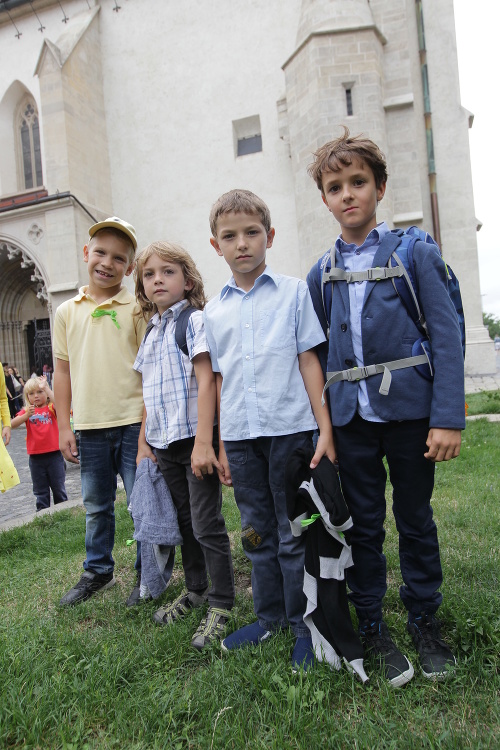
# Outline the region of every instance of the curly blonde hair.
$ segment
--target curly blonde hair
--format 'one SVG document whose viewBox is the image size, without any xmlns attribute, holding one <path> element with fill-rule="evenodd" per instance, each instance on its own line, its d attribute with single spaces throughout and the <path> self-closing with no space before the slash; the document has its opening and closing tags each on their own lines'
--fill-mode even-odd
<svg viewBox="0 0 500 750">
<path fill-rule="evenodd" d="M 157 312 L 157 306 L 146 297 L 142 278 L 144 267 L 148 259 L 155 254 L 164 261 L 180 265 L 186 281 L 192 281 L 193 287 L 185 292 L 185 299 L 195 308 L 202 310 L 207 302 L 201 275 L 189 253 L 179 245 L 165 241 L 155 241 L 140 251 L 137 257 L 134 271 L 135 287 L 135 295 L 140 306 L 143 317 L 147 320 Z"/>
</svg>

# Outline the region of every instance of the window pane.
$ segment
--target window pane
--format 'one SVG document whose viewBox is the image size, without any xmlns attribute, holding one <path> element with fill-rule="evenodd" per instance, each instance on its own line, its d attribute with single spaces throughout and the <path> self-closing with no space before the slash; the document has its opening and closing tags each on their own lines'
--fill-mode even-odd
<svg viewBox="0 0 500 750">
<path fill-rule="evenodd" d="M 238 143 L 237 156 L 239 156 L 262 151 L 262 136 L 259 134 L 252 137 L 238 139 Z"/>
<path fill-rule="evenodd" d="M 36 186 L 39 186 L 43 185 L 42 165 L 41 160 L 40 135 L 38 119 L 39 118 L 35 117 L 33 122 L 32 131 L 33 140 L 34 156 L 35 165 L 36 181 Z"/>
<path fill-rule="evenodd" d="M 353 115 L 352 93 L 351 89 L 346 89 L 346 103 L 347 115 L 349 116 Z"/>
<path fill-rule="evenodd" d="M 25 189 L 33 188 L 33 177 L 31 157 L 31 149 L 29 127 L 24 119 L 21 128 L 21 136 L 22 152 L 24 176 Z"/>
</svg>

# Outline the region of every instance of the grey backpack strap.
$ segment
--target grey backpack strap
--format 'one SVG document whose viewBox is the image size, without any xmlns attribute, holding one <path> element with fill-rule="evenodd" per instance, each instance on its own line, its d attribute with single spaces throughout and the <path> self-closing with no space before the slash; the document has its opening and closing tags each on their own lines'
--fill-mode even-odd
<svg viewBox="0 0 500 750">
<path fill-rule="evenodd" d="M 417 322 L 428 337 L 429 337 L 427 325 L 422 311 L 420 307 L 419 301 L 414 289 L 414 287 L 409 275 L 402 261 L 395 251 L 392 256 L 397 264 L 398 268 L 400 268 L 402 272 L 400 276 L 404 277 L 407 287 L 413 301 L 418 318 L 417 317 Z M 400 296 L 394 280 L 393 279 L 392 283 L 397 294 Z"/>
<path fill-rule="evenodd" d="M 330 269 L 327 271 L 328 263 L 325 259 L 323 267 L 321 281 L 321 295 L 323 308 L 327 325 L 326 338 L 329 339 L 331 322 L 331 310 L 327 308 L 327 302 L 325 296 L 325 284 L 330 281 L 330 275 L 332 270 L 335 270 L 335 249 L 333 245 L 330 249 Z M 330 304 L 331 302 L 331 294 L 330 296 Z"/>
<path fill-rule="evenodd" d="M 324 406 L 325 400 L 324 395 L 326 390 L 332 385 L 337 382 L 343 381 L 354 382 L 379 374 L 383 374 L 382 381 L 378 391 L 382 395 L 388 395 L 392 379 L 391 371 L 427 364 L 431 367 L 427 354 L 423 354 L 402 359 L 360 367 L 356 367 L 345 370 L 334 372 L 327 372 L 327 380 L 322 393 L 322 403 Z"/>
</svg>

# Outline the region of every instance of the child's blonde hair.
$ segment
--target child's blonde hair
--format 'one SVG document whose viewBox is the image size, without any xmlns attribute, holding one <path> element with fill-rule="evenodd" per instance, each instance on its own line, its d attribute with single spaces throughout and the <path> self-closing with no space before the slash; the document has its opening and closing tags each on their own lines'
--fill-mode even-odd
<svg viewBox="0 0 500 750">
<path fill-rule="evenodd" d="M 210 226 L 213 237 L 217 237 L 217 221 L 220 216 L 231 212 L 238 213 L 244 213 L 249 215 L 256 214 L 265 228 L 266 232 L 269 232 L 271 228 L 271 221 L 270 210 L 264 201 L 256 195 L 250 191 L 241 189 L 235 189 L 226 193 L 219 197 L 212 207 L 209 218 Z"/>
<path fill-rule="evenodd" d="M 39 377 L 30 377 L 25 383 L 23 390 L 23 398 L 24 406 L 28 407 L 31 405 L 29 401 L 28 396 L 41 388 L 44 382 L 43 378 Z M 47 393 L 47 395 L 47 402 L 51 401 Z"/>
<path fill-rule="evenodd" d="M 202 278 L 192 258 L 184 248 L 174 243 L 163 241 L 155 241 L 140 251 L 136 259 L 136 265 L 134 271 L 136 297 L 144 317 L 147 321 L 158 309 L 146 296 L 142 279 L 144 266 L 149 258 L 155 254 L 164 261 L 180 265 L 185 279 L 193 284 L 192 289 L 185 291 L 185 299 L 195 308 L 202 310 L 207 302 Z"/>
</svg>

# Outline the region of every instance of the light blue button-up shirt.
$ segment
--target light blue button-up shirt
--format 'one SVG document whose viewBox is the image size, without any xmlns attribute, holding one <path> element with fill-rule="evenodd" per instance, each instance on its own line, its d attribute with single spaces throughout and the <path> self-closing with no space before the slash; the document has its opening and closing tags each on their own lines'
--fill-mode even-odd
<svg viewBox="0 0 500 750">
<path fill-rule="evenodd" d="M 306 283 L 302 280 L 273 273 L 267 266 L 250 291 L 239 288 L 232 277 L 218 296 L 209 301 L 204 311 L 205 330 L 214 371 L 222 373 L 223 381 L 221 399 L 221 434 L 223 440 L 241 440 L 266 436 L 276 436 L 316 429 L 316 423 L 299 368 L 298 355 L 326 340 L 315 313 Z"/>
<path fill-rule="evenodd" d="M 382 222 L 368 234 L 364 242 L 359 246 L 345 243 L 341 236 L 337 238 L 335 246 L 342 256 L 346 271 L 363 271 L 373 267 L 373 260 L 383 238 L 390 231 L 386 223 Z M 350 308 L 350 328 L 354 352 L 356 359 L 356 366 L 364 367 L 361 325 L 361 317 L 367 281 L 360 281 L 348 284 Z M 368 421 L 383 422 L 377 415 L 372 408 L 369 401 L 366 380 L 359 380 L 358 385 L 358 412 L 362 418 Z"/>
</svg>

